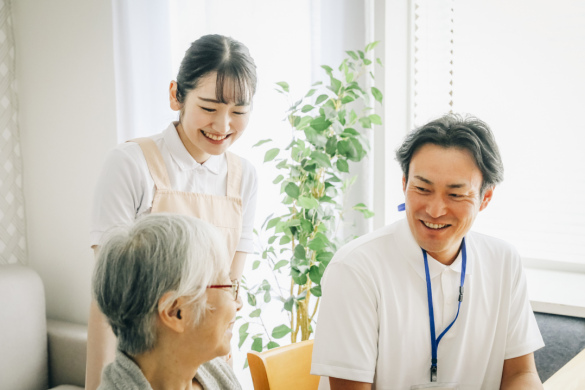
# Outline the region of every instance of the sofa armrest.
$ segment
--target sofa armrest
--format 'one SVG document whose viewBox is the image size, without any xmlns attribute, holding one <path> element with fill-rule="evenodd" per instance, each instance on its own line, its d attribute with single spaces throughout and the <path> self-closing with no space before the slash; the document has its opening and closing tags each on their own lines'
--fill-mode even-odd
<svg viewBox="0 0 585 390">
<path fill-rule="evenodd" d="M 83 388 L 85 384 L 86 356 L 87 346 L 87 326 L 48 319 L 47 323 L 49 366 L 49 382 L 51 387 L 55 387 L 61 385 L 74 385 Z"/>
</svg>

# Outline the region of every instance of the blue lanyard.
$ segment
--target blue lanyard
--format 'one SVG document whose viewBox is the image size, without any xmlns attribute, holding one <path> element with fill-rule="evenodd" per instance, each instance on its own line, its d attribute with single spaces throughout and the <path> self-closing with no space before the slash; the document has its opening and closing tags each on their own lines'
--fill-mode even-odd
<svg viewBox="0 0 585 390">
<path fill-rule="evenodd" d="M 466 249 L 465 238 L 463 238 L 461 246 L 462 256 L 462 264 L 460 288 L 459 287 L 458 309 L 455 318 L 447 328 L 436 338 L 432 295 L 431 280 L 428 265 L 427 252 L 421 248 L 424 260 L 427 290 L 428 303 L 430 327 L 431 345 L 432 352 L 431 369 L 431 382 L 437 382 L 437 352 L 439 343 L 443 337 L 450 329 L 457 320 L 463 298 L 464 288 L 464 284 L 466 269 L 467 256 Z M 398 212 L 405 211 L 405 203 L 398 205 Z"/>
<path fill-rule="evenodd" d="M 432 350 L 431 371 L 431 382 L 437 382 L 437 352 L 439 344 L 444 335 L 448 332 L 455 322 L 457 320 L 463 298 L 465 274 L 467 257 L 466 250 L 465 238 L 463 238 L 461 246 L 462 256 L 462 260 L 461 281 L 459 290 L 458 309 L 455 318 L 447 328 L 436 339 L 433 305 L 431 282 L 429 271 L 427 256 L 427 252 L 421 248 L 423 255 L 425 268 L 428 303 L 430 327 L 431 345 Z"/>
</svg>

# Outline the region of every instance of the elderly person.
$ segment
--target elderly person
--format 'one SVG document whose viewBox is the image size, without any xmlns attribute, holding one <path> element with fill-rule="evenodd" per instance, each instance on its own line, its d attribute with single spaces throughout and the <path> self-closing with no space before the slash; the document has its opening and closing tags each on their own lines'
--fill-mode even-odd
<svg viewBox="0 0 585 390">
<path fill-rule="evenodd" d="M 140 219 L 131 226 L 113 230 L 99 251 L 98 261 L 93 280 L 93 291 L 97 304 L 108 320 L 118 340 L 116 360 L 104 369 L 99 390 L 154 389 L 241 389 L 232 370 L 220 356 L 228 355 L 236 313 L 242 307 L 238 298 L 238 282 L 231 282 L 229 277 L 230 261 L 225 241 L 211 224 L 191 217 L 169 214 L 153 214 Z"/>
</svg>

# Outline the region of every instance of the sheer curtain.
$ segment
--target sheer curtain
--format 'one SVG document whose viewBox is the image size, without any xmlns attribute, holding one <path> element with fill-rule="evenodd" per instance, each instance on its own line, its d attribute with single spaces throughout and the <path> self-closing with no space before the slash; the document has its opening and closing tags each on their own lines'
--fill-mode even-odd
<svg viewBox="0 0 585 390">
<path fill-rule="evenodd" d="M 443 0 L 435 2 L 415 1 L 410 16 L 413 20 L 414 32 L 412 41 L 414 55 L 412 63 L 414 100 L 413 109 L 415 126 L 451 110 L 474 115 L 487 122 L 495 133 L 505 165 L 505 181 L 497 188 L 491 205 L 477 217 L 474 229 L 513 242 L 528 263 L 559 269 L 585 270 L 585 213 L 581 206 L 585 183 L 585 156 L 582 146 L 585 142 L 585 123 L 580 115 L 585 104 L 585 31 L 582 27 L 585 22 L 585 4 L 568 0 L 553 3 L 522 0 L 511 3 L 501 0 L 486 2 L 456 2 Z"/>
<path fill-rule="evenodd" d="M 176 116 L 169 106 L 168 90 L 170 81 L 174 76 L 172 71 L 169 4 L 165 1 L 119 0 L 113 0 L 114 56 L 116 87 L 116 109 L 118 142 L 124 142 L 133 138 L 152 135 L 162 131 Z"/>
<path fill-rule="evenodd" d="M 22 162 L 17 119 L 18 111 L 16 82 L 15 75 L 15 41 L 14 41 L 10 0 L 4 0 L 0 5 L 0 264 L 21 263 L 27 263 L 26 231 L 25 226 L 24 203 L 22 184 Z"/>
</svg>

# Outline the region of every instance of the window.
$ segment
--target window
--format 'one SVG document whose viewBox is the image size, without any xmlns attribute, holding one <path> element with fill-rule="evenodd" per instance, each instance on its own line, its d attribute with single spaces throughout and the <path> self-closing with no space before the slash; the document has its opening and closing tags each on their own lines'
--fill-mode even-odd
<svg viewBox="0 0 585 390">
<path fill-rule="evenodd" d="M 453 10 L 453 1 L 429 2 L 415 1 L 411 11 L 413 23 L 411 30 L 413 81 L 410 85 L 414 92 L 411 118 L 416 126 L 449 111 L 452 97 L 454 112 L 472 114 L 487 122 L 495 133 L 505 164 L 505 181 L 497 188 L 492 203 L 477 218 L 474 229 L 512 242 L 528 262 L 555 263 L 554 267 L 567 267 L 581 271 L 585 265 L 585 212 L 581 206 L 585 187 L 585 154 L 582 146 L 585 142 L 585 123 L 580 116 L 585 103 L 585 31 L 582 27 L 585 17 L 585 4 L 566 0 L 554 3 L 523 0 L 515 2 L 457 2 Z"/>
</svg>

